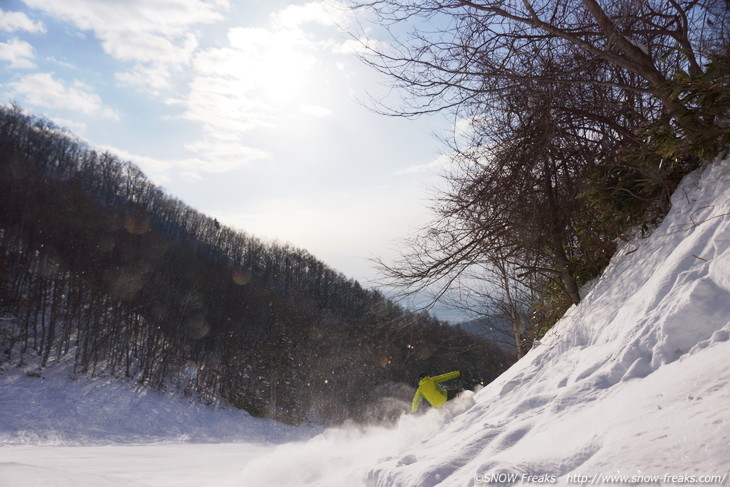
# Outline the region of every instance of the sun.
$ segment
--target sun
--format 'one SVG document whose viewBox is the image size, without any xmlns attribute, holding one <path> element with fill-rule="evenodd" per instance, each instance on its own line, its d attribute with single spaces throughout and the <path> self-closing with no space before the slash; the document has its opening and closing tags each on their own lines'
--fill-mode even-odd
<svg viewBox="0 0 730 487">
<path fill-rule="evenodd" d="M 299 29 L 276 31 L 260 28 L 235 28 L 230 31 L 229 38 L 233 54 L 233 73 L 253 93 L 264 98 L 269 104 L 288 104 L 299 101 L 316 75 L 317 57 L 311 53 L 311 40 Z"/>
</svg>

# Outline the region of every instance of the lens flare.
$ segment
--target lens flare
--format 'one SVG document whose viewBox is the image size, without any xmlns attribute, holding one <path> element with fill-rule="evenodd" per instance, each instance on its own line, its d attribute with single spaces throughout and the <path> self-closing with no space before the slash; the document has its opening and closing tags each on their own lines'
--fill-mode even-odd
<svg viewBox="0 0 730 487">
<path fill-rule="evenodd" d="M 210 331 L 210 326 L 205 318 L 202 314 L 198 314 L 191 316 L 184 322 L 185 330 L 190 337 L 195 340 L 199 340 L 207 336 Z"/>
<path fill-rule="evenodd" d="M 125 216 L 124 226 L 127 231 L 132 234 L 137 235 L 141 235 L 147 233 L 150 229 L 150 223 L 145 219 L 144 219 L 131 214 Z"/>
<path fill-rule="evenodd" d="M 250 274 L 244 270 L 239 269 L 232 272 L 232 278 L 235 284 L 240 286 L 248 284 L 250 281 Z"/>
</svg>

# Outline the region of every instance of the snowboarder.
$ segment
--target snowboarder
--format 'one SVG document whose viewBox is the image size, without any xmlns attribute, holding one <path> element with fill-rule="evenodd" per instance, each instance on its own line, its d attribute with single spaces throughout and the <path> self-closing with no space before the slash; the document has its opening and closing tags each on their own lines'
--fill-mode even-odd
<svg viewBox="0 0 730 487">
<path fill-rule="evenodd" d="M 416 413 L 423 398 L 425 398 L 433 407 L 440 408 L 449 400 L 454 398 L 458 392 L 457 390 L 446 390 L 438 384 L 456 378 L 461 378 L 462 375 L 460 371 L 455 371 L 433 377 L 429 377 L 426 373 L 420 373 L 420 379 L 417 390 L 412 401 L 411 413 Z"/>
</svg>

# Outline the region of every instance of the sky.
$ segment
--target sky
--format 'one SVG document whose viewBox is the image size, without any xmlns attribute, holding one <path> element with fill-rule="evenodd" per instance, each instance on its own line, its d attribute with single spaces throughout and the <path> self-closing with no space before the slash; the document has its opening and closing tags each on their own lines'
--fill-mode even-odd
<svg viewBox="0 0 730 487">
<path fill-rule="evenodd" d="M 448 132 L 450 123 L 442 115 L 414 120 L 380 115 L 371 110 L 370 97 L 398 102 L 386 79 L 362 63 L 356 54 L 363 46 L 345 32 L 363 20 L 333 1 L 155 0 L 0 0 L 0 103 L 15 103 L 68 129 L 98 150 L 105 150 L 137 164 L 150 179 L 170 195 L 229 226 L 261 238 L 305 249 L 333 268 L 369 287 L 379 277 L 370 259 L 393 260 L 401 242 L 429 221 L 428 205 L 444 162 L 444 148 L 434 135 Z M 380 42 L 377 30 L 369 30 L 370 42 Z"/>
</svg>

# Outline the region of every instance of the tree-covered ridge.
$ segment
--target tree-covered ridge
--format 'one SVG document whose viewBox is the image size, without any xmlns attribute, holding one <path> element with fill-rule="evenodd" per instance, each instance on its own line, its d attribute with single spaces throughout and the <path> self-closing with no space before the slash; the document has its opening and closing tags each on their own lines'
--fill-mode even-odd
<svg viewBox="0 0 730 487">
<path fill-rule="evenodd" d="M 18 107 L 1 107 L 0 118 L 0 308 L 17 326 L 0 329 L 4 361 L 22 365 L 33 353 L 40 356 L 42 367 L 72 355 L 76 374 L 110 373 L 132 377 L 156 389 L 177 388 L 211 402 L 225 400 L 254 414 L 296 423 L 316 417 L 327 421 L 366 416 L 369 405 L 388 395 L 405 395 L 398 383 L 412 383 L 418 372 L 461 368 L 472 382 L 489 381 L 509 364 L 498 348 L 425 315 L 409 313 L 374 290 L 368 290 L 320 262 L 305 250 L 269 243 L 224 226 L 165 193 L 149 181 L 135 165 L 108 153 L 99 153 L 45 119 L 25 113 Z"/>
</svg>

